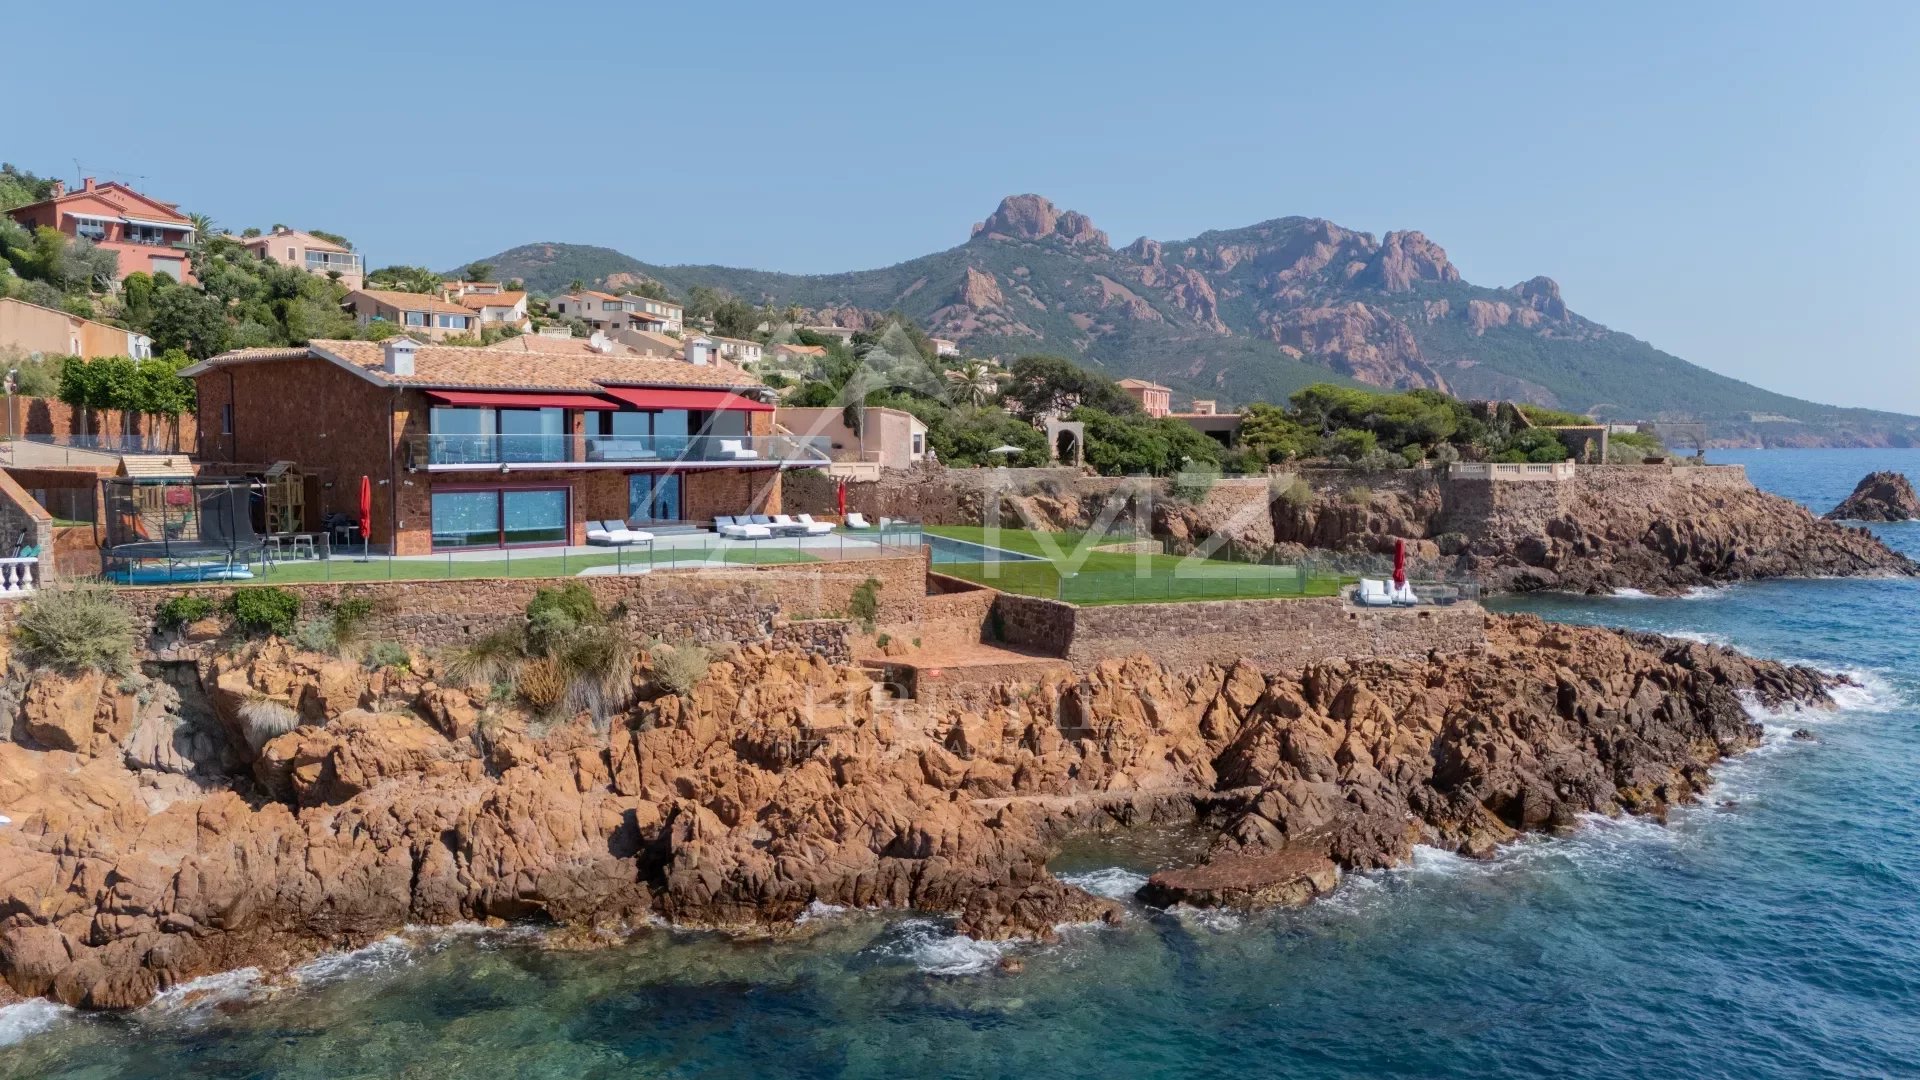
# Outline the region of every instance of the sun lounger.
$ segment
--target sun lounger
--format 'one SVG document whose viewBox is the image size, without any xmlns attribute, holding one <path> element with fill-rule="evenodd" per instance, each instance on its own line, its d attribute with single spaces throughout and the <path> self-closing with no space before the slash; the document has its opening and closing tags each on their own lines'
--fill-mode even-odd
<svg viewBox="0 0 1920 1080">
<path fill-rule="evenodd" d="M 773 516 L 771 526 L 780 535 L 798 536 L 812 534 L 810 525 L 797 521 L 787 514 L 782 514 Z"/>
<path fill-rule="evenodd" d="M 808 535 L 824 535 L 834 531 L 835 524 L 827 522 L 816 522 L 810 514 L 801 514 L 796 517 L 800 524 L 806 526 Z"/>
<path fill-rule="evenodd" d="M 870 530 L 872 526 L 861 513 L 853 512 L 845 515 L 845 525 L 851 530 L 861 531 Z"/>
<path fill-rule="evenodd" d="M 772 531 L 764 526 L 756 525 L 742 518 L 728 517 L 716 517 L 715 522 L 716 529 L 724 538 L 743 540 L 751 540 L 766 539 L 772 537 Z"/>
<path fill-rule="evenodd" d="M 587 522 L 586 538 L 589 544 L 600 546 L 623 546 L 639 543 L 651 543 L 654 538 L 652 533 L 630 529 L 624 521 L 614 520 Z"/>
<path fill-rule="evenodd" d="M 1403 583 L 1391 590 L 1391 601 L 1397 606 L 1404 606 L 1408 607 L 1416 606 L 1420 601 L 1409 583 Z"/>
<path fill-rule="evenodd" d="M 1383 580 L 1362 578 L 1354 595 L 1355 602 L 1362 606 L 1392 606 L 1394 602 L 1387 582 Z"/>
</svg>

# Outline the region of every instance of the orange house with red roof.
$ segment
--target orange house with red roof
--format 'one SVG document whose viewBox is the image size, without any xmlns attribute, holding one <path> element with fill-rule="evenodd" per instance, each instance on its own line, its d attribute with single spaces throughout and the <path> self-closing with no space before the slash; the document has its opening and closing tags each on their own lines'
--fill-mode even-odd
<svg viewBox="0 0 1920 1080">
<path fill-rule="evenodd" d="M 51 198 L 9 210 L 9 216 L 31 229 L 47 227 L 72 237 L 86 239 L 118 255 L 117 281 L 132 273 L 165 274 L 183 283 L 194 282 L 187 253 L 195 237 L 194 223 L 172 204 L 160 202 L 116 181 L 100 184 L 89 176 L 79 190 L 69 191 L 56 180 Z"/>
</svg>

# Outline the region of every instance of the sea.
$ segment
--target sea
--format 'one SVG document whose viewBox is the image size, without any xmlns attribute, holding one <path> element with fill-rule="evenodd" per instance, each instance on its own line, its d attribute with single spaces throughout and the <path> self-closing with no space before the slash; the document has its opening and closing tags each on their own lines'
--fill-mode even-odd
<svg viewBox="0 0 1920 1080">
<path fill-rule="evenodd" d="M 1853 676 L 1835 711 L 1759 715 L 1769 734 L 1761 748 L 1720 767 L 1710 796 L 1667 821 L 1591 819 L 1570 836 L 1528 838 L 1481 862 L 1425 848 L 1403 869 L 1350 875 L 1330 897 L 1301 910 L 1242 916 L 1184 910 L 1152 912 L 1130 899 L 1149 871 L 1191 857 L 1196 837 L 1176 831 L 1081 843 L 1062 853 L 1055 872 L 1130 906 L 1121 927 L 1065 926 L 1057 943 L 980 943 L 955 935 L 946 919 L 815 908 L 792 941 L 746 942 L 661 928 L 623 945 L 583 952 L 547 948 L 535 930 L 425 929 L 312 963 L 284 982 L 241 971 L 197 982 L 127 1016 L 88 1016 L 38 1001 L 0 1009 L 0 1078 L 673 1077 L 1361 1077 L 1779 1078 L 1920 1076 L 1920 581 L 1803 580 L 1740 585 L 1677 598 L 1532 596 L 1498 604 L 1555 619 L 1692 636 Z M 1826 511 L 1870 469 L 1895 469 L 1920 479 L 1920 449 L 1714 452 L 1713 460 L 1745 463 L 1757 485 Z M 1890 544 L 1920 557 L 1920 523 L 1875 527 Z"/>
</svg>

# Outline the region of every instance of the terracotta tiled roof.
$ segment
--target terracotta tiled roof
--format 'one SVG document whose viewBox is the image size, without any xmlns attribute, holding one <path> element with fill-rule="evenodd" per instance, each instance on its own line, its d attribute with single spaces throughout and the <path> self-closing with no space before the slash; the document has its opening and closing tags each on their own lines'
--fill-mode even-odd
<svg viewBox="0 0 1920 1080">
<path fill-rule="evenodd" d="M 454 303 L 429 294 L 385 290 L 359 289 L 348 294 L 349 301 L 355 296 L 365 296 L 387 306 L 404 311 L 426 311 L 431 313 L 468 315 L 472 310 L 461 304 Z"/>
<path fill-rule="evenodd" d="M 458 298 L 458 302 L 474 309 L 485 307 L 513 307 L 520 303 L 526 295 L 523 291 L 504 291 L 493 294 L 467 294 Z"/>
<path fill-rule="evenodd" d="M 824 356 L 828 354 L 828 348 L 821 346 L 812 346 L 782 343 L 771 347 L 776 352 L 783 351 L 790 354 L 804 356 Z"/>
<path fill-rule="evenodd" d="M 1115 384 L 1123 388 L 1157 390 L 1169 390 L 1170 388 L 1148 381 L 1135 378 L 1123 378 Z"/>
<path fill-rule="evenodd" d="M 219 355 L 185 370 L 193 376 L 224 364 L 315 357 L 332 360 L 360 370 L 372 381 L 388 385 L 451 388 L 507 388 L 593 392 L 602 386 L 625 385 L 642 386 L 757 387 L 760 381 L 733 365 L 717 364 L 698 366 L 675 360 L 659 360 L 631 355 L 607 355 L 576 351 L 535 351 L 549 339 L 521 336 L 519 348 L 485 348 L 421 344 L 415 350 L 412 376 L 395 376 L 384 372 L 384 343 L 367 341 L 317 340 L 304 349 L 245 349 Z"/>
</svg>

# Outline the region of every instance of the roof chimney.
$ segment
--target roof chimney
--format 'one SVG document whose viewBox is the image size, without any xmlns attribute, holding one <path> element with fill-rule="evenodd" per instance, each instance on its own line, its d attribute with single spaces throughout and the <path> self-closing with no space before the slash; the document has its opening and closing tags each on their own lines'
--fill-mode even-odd
<svg viewBox="0 0 1920 1080">
<path fill-rule="evenodd" d="M 96 179 L 93 177 L 85 177 L 83 183 L 83 190 L 90 193 L 96 189 Z"/>
<path fill-rule="evenodd" d="M 66 187 L 63 181 L 57 180 L 52 180 L 49 186 L 50 194 L 50 198 L 58 198 L 62 196 L 66 193 Z"/>
<path fill-rule="evenodd" d="M 386 340 L 383 344 L 383 370 L 390 375 L 400 377 L 412 377 L 415 372 L 415 352 L 420 344 L 403 334 Z"/>
<path fill-rule="evenodd" d="M 706 366 L 712 361 L 714 349 L 714 343 L 705 337 L 696 336 L 686 339 L 684 349 L 684 358 L 686 362 L 695 366 Z"/>
</svg>

